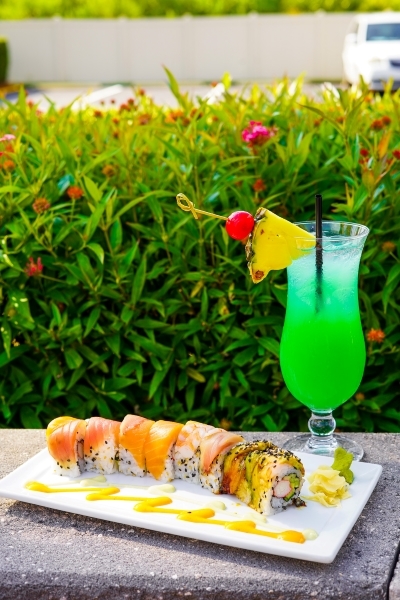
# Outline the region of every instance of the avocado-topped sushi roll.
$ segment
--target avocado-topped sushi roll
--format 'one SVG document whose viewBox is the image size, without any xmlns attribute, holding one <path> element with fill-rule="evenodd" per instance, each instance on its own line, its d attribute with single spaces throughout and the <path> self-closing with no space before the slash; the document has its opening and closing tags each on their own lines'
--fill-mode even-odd
<svg viewBox="0 0 400 600">
<path fill-rule="evenodd" d="M 87 471 L 95 471 L 104 474 L 110 474 L 118 471 L 119 432 L 121 423 L 103 418 L 99 417 L 91 417 L 87 422 L 86 434 L 84 444 L 84 454 Z"/>
<path fill-rule="evenodd" d="M 213 426 L 204 424 L 194 421 L 188 421 L 181 430 L 175 445 L 174 455 L 175 463 L 175 478 L 189 481 L 195 484 L 199 484 L 199 468 L 200 456 L 198 449 L 204 436 L 215 429 Z"/>
<path fill-rule="evenodd" d="M 303 482 L 304 468 L 301 462 L 295 455 L 288 451 L 276 447 L 263 450 L 255 450 L 243 458 L 244 466 L 241 470 L 242 476 L 241 481 L 234 494 L 241 500 L 262 514 L 267 516 L 283 510 L 293 504 L 298 506 L 303 504 L 299 497 L 300 492 Z"/>
<path fill-rule="evenodd" d="M 223 465 L 226 454 L 237 444 L 244 442 L 243 436 L 218 428 L 206 434 L 201 441 L 198 451 L 200 455 L 199 468 L 201 486 L 218 495 L 221 491 L 221 486 L 223 474 Z"/>
<path fill-rule="evenodd" d="M 269 441 L 256 440 L 252 442 L 246 442 L 240 443 L 233 447 L 226 455 L 223 467 L 223 476 L 221 488 L 222 493 L 235 494 L 238 489 L 243 485 L 247 486 L 245 475 L 245 457 L 251 453 L 258 450 L 261 451 L 273 449 L 277 449 L 276 445 Z"/>
<path fill-rule="evenodd" d="M 83 447 L 86 430 L 86 421 L 67 416 L 63 416 L 55 419 L 50 422 L 46 431 L 46 439 L 49 453 L 54 460 L 54 472 L 59 475 L 64 475 L 70 477 L 78 477 L 85 469 L 85 464 Z"/>
<path fill-rule="evenodd" d="M 149 431 L 155 422 L 140 416 L 134 415 L 127 415 L 123 420 L 120 427 L 119 444 L 119 471 L 126 475 L 131 475 L 143 477 L 146 473 L 144 448 L 146 439 Z"/>
<path fill-rule="evenodd" d="M 155 423 L 150 429 L 145 442 L 144 449 L 147 470 L 155 479 L 166 482 L 170 481 L 174 479 L 174 446 L 176 442 L 183 425 L 179 423 L 160 420 Z"/>
</svg>

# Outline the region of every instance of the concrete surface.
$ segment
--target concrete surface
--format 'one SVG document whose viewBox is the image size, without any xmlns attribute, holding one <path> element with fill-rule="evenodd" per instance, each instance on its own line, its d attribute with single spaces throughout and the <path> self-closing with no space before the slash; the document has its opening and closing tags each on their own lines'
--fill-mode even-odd
<svg viewBox="0 0 400 600">
<path fill-rule="evenodd" d="M 334 562 L 330 565 L 309 563 L 225 547 L 107 522 L 0 498 L 0 600 L 120 600 L 127 599 L 150 600 L 167 600 L 185 598 L 192 600 L 341 600 L 387 600 L 400 537 L 400 491 L 399 486 L 400 436 L 395 434 L 351 434 L 365 448 L 365 461 L 383 464 L 383 474 L 371 498 Z M 0 430 L 0 477 L 4 476 L 45 446 L 44 431 Z M 292 434 L 267 434 L 271 440 L 279 444 Z M 398 600 L 399 585 L 392 582 L 389 600 Z M 261 434 L 244 434 L 247 439 L 258 438 Z"/>
<path fill-rule="evenodd" d="M 397 565 L 392 578 L 389 589 L 389 600 L 400 600 L 400 560 L 399 562 L 398 560 Z"/>
</svg>

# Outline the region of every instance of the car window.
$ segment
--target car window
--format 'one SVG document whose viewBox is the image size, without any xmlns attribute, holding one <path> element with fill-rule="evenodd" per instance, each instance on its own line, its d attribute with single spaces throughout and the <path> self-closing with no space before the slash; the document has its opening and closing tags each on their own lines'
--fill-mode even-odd
<svg viewBox="0 0 400 600">
<path fill-rule="evenodd" d="M 379 23 L 377 24 L 369 24 L 367 27 L 367 32 L 366 41 L 387 41 L 400 40 L 400 23 Z"/>
</svg>

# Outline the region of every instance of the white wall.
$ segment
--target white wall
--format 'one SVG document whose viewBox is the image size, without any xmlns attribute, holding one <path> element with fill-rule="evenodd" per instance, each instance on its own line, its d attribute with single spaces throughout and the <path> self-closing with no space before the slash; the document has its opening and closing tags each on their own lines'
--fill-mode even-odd
<svg viewBox="0 0 400 600">
<path fill-rule="evenodd" d="M 293 77 L 305 72 L 310 79 L 342 79 L 341 51 L 344 37 L 352 17 L 352 13 L 315 13 L 298 15 L 259 15 L 215 17 L 185 17 L 173 19 L 102 19 L 74 20 L 54 18 L 19 21 L 0 21 L 0 35 L 9 38 L 10 62 L 9 81 L 14 82 L 59 81 L 112 83 L 117 82 L 130 82 L 157 83 L 166 79 L 161 65 L 166 65 L 180 81 L 197 82 L 217 79 L 228 70 L 236 80 L 267 79 L 286 75 Z"/>
</svg>

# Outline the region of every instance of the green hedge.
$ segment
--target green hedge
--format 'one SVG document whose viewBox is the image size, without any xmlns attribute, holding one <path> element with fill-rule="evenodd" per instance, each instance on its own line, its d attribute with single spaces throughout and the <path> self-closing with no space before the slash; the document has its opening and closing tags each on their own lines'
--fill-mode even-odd
<svg viewBox="0 0 400 600">
<path fill-rule="evenodd" d="M 179 90 L 171 75 L 171 86 L 180 104 L 179 111 L 157 106 L 139 89 L 125 106 L 75 112 L 70 107 L 41 114 L 21 92 L 18 104 L 0 108 L 0 132 L 16 135 L 16 139 L 0 141 L 4 154 L 0 159 L 1 229 L 0 280 L 2 309 L 0 367 L 0 427 L 41 427 L 57 415 L 120 417 L 133 410 L 149 417 L 185 420 L 189 417 L 237 429 L 305 429 L 309 413 L 286 390 L 277 360 L 286 302 L 286 272 L 274 272 L 257 287 L 250 282 L 242 244 L 229 239 L 220 221 L 207 218 L 197 221 L 176 207 L 175 194 L 182 190 L 201 208 L 227 215 L 237 207 L 252 212 L 261 204 L 292 220 L 312 218 L 314 192 L 323 192 L 326 218 L 356 221 L 371 227 L 361 266 L 360 295 L 364 332 L 378 341 L 368 341 L 368 362 L 363 383 L 356 396 L 335 412 L 341 429 L 400 432 L 399 392 L 400 204 L 398 185 L 400 174 L 400 93 L 373 96 L 365 91 L 326 91 L 318 104 L 303 95 L 300 81 L 282 81 L 267 89 L 251 88 L 249 97 L 227 93 L 221 104 L 194 106 Z M 264 145 L 249 147 L 241 137 L 251 119 L 276 129 L 276 135 Z"/>
<path fill-rule="evenodd" d="M 285 13 L 312 12 L 320 10 L 331 12 L 362 11 L 400 10 L 400 0 L 334 0 L 268 0 L 203 0 L 165 0 L 158 2 L 151 0 L 67 0 L 7 0 L 2 0 L 0 7 L 0 19 L 48 18 L 57 15 L 67 18 L 114 18 L 123 16 L 131 18 L 144 17 L 157 17 L 162 16 L 173 17 L 187 14 L 200 15 L 206 15 L 247 14 L 251 12 L 264 13 Z"/>
</svg>

